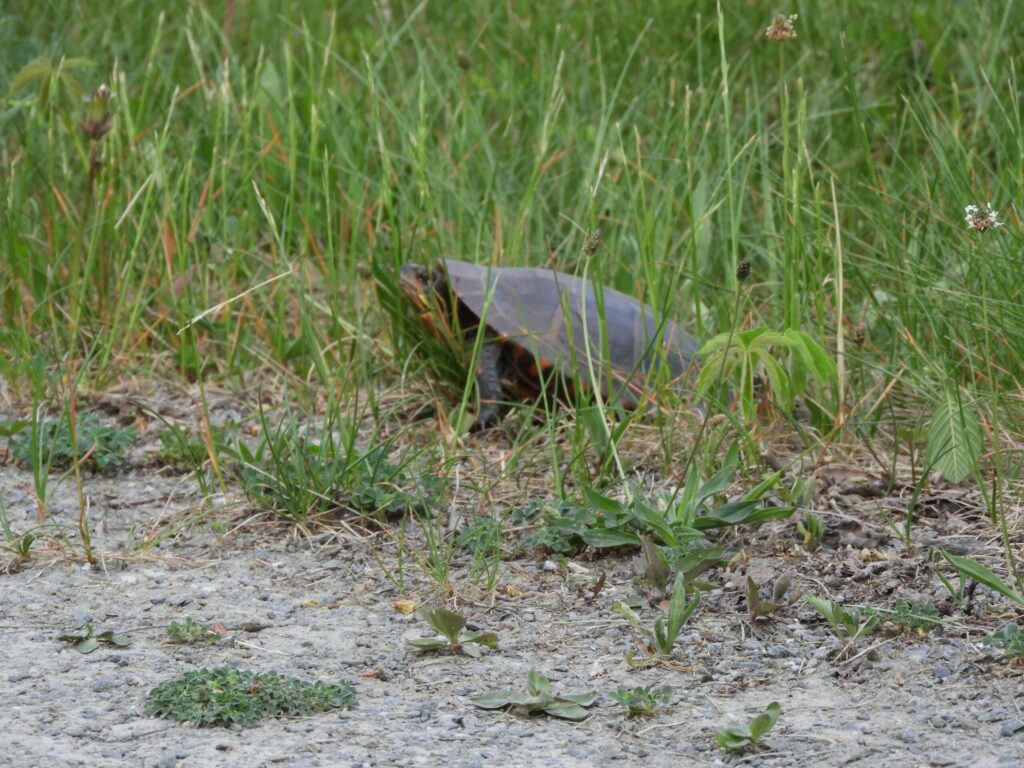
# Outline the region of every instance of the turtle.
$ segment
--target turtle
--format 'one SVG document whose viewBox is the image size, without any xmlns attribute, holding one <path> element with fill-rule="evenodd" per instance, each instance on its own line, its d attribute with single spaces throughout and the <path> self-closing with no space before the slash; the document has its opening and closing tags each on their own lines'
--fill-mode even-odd
<svg viewBox="0 0 1024 768">
<path fill-rule="evenodd" d="M 438 336 L 472 345 L 483 323 L 484 342 L 477 356 L 476 376 L 481 408 L 469 431 L 476 432 L 498 425 L 513 401 L 530 400 L 555 387 L 560 398 L 572 401 L 575 391 L 598 390 L 605 401 L 634 411 L 643 399 L 646 379 L 653 368 L 665 362 L 674 380 L 686 381 L 695 370 L 698 342 L 675 323 L 633 297 L 607 286 L 597 291 L 592 281 L 546 268 L 486 266 L 453 259 L 442 259 L 432 268 L 411 262 L 400 269 L 399 285 L 428 328 Z"/>
</svg>

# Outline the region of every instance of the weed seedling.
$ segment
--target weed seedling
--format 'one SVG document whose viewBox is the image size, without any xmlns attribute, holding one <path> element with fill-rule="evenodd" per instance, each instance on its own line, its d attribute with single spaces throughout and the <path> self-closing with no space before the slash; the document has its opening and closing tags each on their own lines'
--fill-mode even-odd
<svg viewBox="0 0 1024 768">
<path fill-rule="evenodd" d="M 620 601 L 611 609 L 626 618 L 644 637 L 650 654 L 667 659 L 671 654 L 679 633 L 686 622 L 698 607 L 700 600 L 699 593 L 687 604 L 683 574 L 679 573 L 676 577 L 668 610 L 668 619 L 662 616 L 657 617 L 652 626 L 648 627 L 634 610 Z"/>
<path fill-rule="evenodd" d="M 1009 622 L 1003 629 L 989 635 L 984 642 L 988 645 L 1002 649 L 1006 658 L 1015 664 L 1020 665 L 1024 664 L 1024 631 L 1015 623 Z"/>
<path fill-rule="evenodd" d="M 671 700 L 672 690 L 671 686 L 666 685 L 659 687 L 650 686 L 627 689 L 623 687 L 612 692 L 609 696 L 629 711 L 631 717 L 654 715 L 661 707 L 668 706 Z"/>
<path fill-rule="evenodd" d="M 807 514 L 804 519 L 797 522 L 796 526 L 798 531 L 802 538 L 802 544 L 804 549 L 809 552 L 813 552 L 818 549 L 825 532 L 825 527 L 822 518 L 812 514 Z"/>
<path fill-rule="evenodd" d="M 27 431 L 22 430 L 10 437 L 9 444 L 12 456 L 30 466 L 62 469 L 70 467 L 76 456 L 81 457 L 84 466 L 100 471 L 116 468 L 123 463 L 128 449 L 137 437 L 137 430 L 133 427 L 110 426 L 104 423 L 100 415 L 94 412 L 79 414 L 75 429 L 75 446 L 71 444 L 72 434 L 68 418 L 46 418 L 32 424 L 32 429 Z"/>
<path fill-rule="evenodd" d="M 919 605 L 910 605 L 904 601 L 897 601 L 894 611 L 889 620 L 898 627 L 922 635 L 940 625 L 938 609 L 934 606 L 929 604 Z"/>
<path fill-rule="evenodd" d="M 723 729 L 715 732 L 715 737 L 721 747 L 727 751 L 734 752 L 744 751 L 751 747 L 755 747 L 762 736 L 776 724 L 781 712 L 780 704 L 773 702 L 767 706 L 766 710 L 748 723 L 731 723 Z"/>
<path fill-rule="evenodd" d="M 869 607 L 859 611 L 855 610 L 848 611 L 836 602 L 811 595 L 806 595 L 804 599 L 824 617 L 831 627 L 833 632 L 846 646 L 839 654 L 846 652 L 858 638 L 871 634 L 881 621 L 882 617 Z"/>
<path fill-rule="evenodd" d="M 312 684 L 293 678 L 271 673 L 260 674 L 229 668 L 194 670 L 157 686 L 149 692 L 145 705 L 146 713 L 152 716 L 192 723 L 198 726 L 249 726 L 264 718 L 284 716 L 306 716 L 334 709 L 357 707 L 353 686 L 346 681 L 330 684 L 318 682 Z"/>
<path fill-rule="evenodd" d="M 499 709 L 507 707 L 514 712 L 525 715 L 543 713 L 566 720 L 579 721 L 585 719 L 589 713 L 585 710 L 596 702 L 599 695 L 593 692 L 557 696 L 550 693 L 550 680 L 533 670 L 528 673 L 527 684 L 527 691 L 498 691 L 475 696 L 470 699 L 475 705 L 484 709 Z"/>
<path fill-rule="evenodd" d="M 125 635 L 109 630 L 96 635 L 91 624 L 86 624 L 83 631 L 75 633 L 66 633 L 59 636 L 60 640 L 74 644 L 77 651 L 84 654 L 89 654 L 96 650 L 101 644 L 117 647 L 124 647 L 129 645 L 130 641 Z"/>
<path fill-rule="evenodd" d="M 780 608 L 786 593 L 791 585 L 792 575 L 789 571 L 778 577 L 774 582 L 771 600 L 761 600 L 759 589 L 753 579 L 748 576 L 747 581 L 747 603 L 748 615 L 751 621 L 767 616 Z"/>
<path fill-rule="evenodd" d="M 475 658 L 481 657 L 481 645 L 493 649 L 498 645 L 498 635 L 493 632 L 463 632 L 467 622 L 463 615 L 438 607 L 422 606 L 417 613 L 442 637 L 413 639 L 407 642 L 417 650 L 432 651 L 445 649 L 450 653 L 461 652 Z"/>
<path fill-rule="evenodd" d="M 172 644 L 194 644 L 202 642 L 215 642 L 221 639 L 221 635 L 196 621 L 190 617 L 183 623 L 172 622 L 167 630 L 168 642 Z"/>
</svg>

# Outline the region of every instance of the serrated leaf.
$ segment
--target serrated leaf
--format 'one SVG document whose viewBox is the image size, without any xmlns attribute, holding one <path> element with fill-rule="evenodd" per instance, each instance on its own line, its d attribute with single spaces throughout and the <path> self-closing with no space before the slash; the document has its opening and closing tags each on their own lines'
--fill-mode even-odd
<svg viewBox="0 0 1024 768">
<path fill-rule="evenodd" d="M 982 449 L 983 437 L 980 422 L 974 410 L 964 403 L 957 392 L 946 391 L 935 407 L 927 437 L 926 463 L 951 483 L 960 483 L 975 469 Z"/>
</svg>

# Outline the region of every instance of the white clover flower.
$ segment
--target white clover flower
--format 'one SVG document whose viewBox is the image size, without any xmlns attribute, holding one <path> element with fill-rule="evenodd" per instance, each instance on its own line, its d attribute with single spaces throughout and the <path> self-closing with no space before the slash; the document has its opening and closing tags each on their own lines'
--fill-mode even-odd
<svg viewBox="0 0 1024 768">
<path fill-rule="evenodd" d="M 1002 226 L 1003 222 L 998 220 L 998 212 L 992 208 L 992 204 L 990 201 L 986 206 L 982 207 L 973 204 L 965 206 L 965 220 L 969 229 L 979 232 Z"/>
</svg>

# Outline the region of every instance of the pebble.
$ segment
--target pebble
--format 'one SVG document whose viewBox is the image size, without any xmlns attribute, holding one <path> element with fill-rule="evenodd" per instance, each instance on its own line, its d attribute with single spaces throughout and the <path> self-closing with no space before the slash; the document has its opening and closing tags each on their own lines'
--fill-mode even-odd
<svg viewBox="0 0 1024 768">
<path fill-rule="evenodd" d="M 1012 736 L 1021 731 L 1024 730 L 1024 722 L 1020 719 L 1014 718 L 1003 722 L 1000 731 L 1002 736 L 1007 737 Z"/>
</svg>

